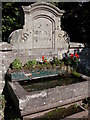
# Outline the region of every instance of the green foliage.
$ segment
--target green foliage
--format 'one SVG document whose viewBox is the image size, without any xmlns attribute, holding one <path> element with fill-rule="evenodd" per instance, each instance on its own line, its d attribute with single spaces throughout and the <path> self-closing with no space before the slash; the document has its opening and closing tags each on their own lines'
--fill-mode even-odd
<svg viewBox="0 0 90 120">
<path fill-rule="evenodd" d="M 80 63 L 78 58 L 74 57 L 72 59 L 69 55 L 68 57 L 63 59 L 64 62 L 66 66 L 70 66 L 74 68 L 72 69 L 76 69 L 76 68 L 79 64 Z"/>
<path fill-rule="evenodd" d="M 33 66 L 32 65 L 32 61 L 31 60 L 29 61 L 25 64 L 29 67 Z"/>
<path fill-rule="evenodd" d="M 28 62 L 24 64 L 24 68 L 26 69 L 30 69 L 32 66 L 32 61 L 28 61 Z"/>
<path fill-rule="evenodd" d="M 37 61 L 36 60 L 32 60 L 32 66 L 33 66 L 37 65 Z"/>
<path fill-rule="evenodd" d="M 44 62 L 42 63 L 40 68 L 43 69 L 52 69 L 52 67 L 51 63 L 47 61 L 48 62 Z"/>
<path fill-rule="evenodd" d="M 34 68 L 37 64 L 37 61 L 35 60 L 29 60 L 28 62 L 24 64 L 24 68 L 29 69 L 33 69 L 33 66 Z"/>
<path fill-rule="evenodd" d="M 61 65 L 61 61 L 56 57 L 55 56 L 51 62 L 51 64 L 55 64 L 56 66 Z"/>
<path fill-rule="evenodd" d="M 30 60 L 26 62 L 28 63 L 25 63 L 22 67 L 22 65 L 21 61 L 17 58 L 12 62 L 10 67 L 12 68 L 10 69 L 17 70 L 22 70 L 20 69 L 24 70 L 28 70 L 26 69 L 30 70 L 41 69 L 54 69 L 58 68 L 56 67 L 61 68 L 62 62 L 63 61 L 61 61 L 57 58 L 53 58 L 53 60 L 51 61 L 42 62 L 38 62 L 35 60 Z"/>
<path fill-rule="evenodd" d="M 2 35 L 3 41 L 7 41 L 7 39 L 10 33 L 14 30 L 20 28 L 21 25 L 20 20 L 20 12 L 19 7 L 16 6 L 15 3 L 11 2 L 12 3 L 3 3 L 2 6 Z"/>
<path fill-rule="evenodd" d="M 80 77 L 80 73 L 76 72 L 77 71 L 72 71 L 72 75 L 77 76 L 75 77 Z"/>
<path fill-rule="evenodd" d="M 17 58 L 12 62 L 12 69 L 17 70 L 21 70 L 22 69 L 22 65 L 21 61 Z"/>
<path fill-rule="evenodd" d="M 46 62 L 45 65 L 47 69 L 52 69 L 52 66 L 50 62 Z"/>
<path fill-rule="evenodd" d="M 2 111 L 1 115 L 4 116 L 5 102 L 6 104 L 5 96 L 1 94 L 0 97 L 0 110 Z"/>
</svg>

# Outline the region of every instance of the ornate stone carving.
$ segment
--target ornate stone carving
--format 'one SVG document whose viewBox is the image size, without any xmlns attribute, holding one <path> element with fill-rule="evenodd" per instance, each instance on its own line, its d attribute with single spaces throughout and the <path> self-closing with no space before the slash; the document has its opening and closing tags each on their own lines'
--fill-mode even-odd
<svg viewBox="0 0 90 120">
<path fill-rule="evenodd" d="M 22 30 L 17 30 L 12 33 L 11 34 L 9 37 L 9 41 L 11 44 L 19 49 L 23 48 L 26 49 L 44 49 L 42 50 L 48 49 L 58 51 L 56 50 L 61 50 L 61 53 L 68 49 L 68 37 L 66 33 L 62 30 L 61 29 L 61 16 L 63 15 L 64 11 L 59 9 L 53 5 L 49 3 L 44 3 L 45 2 L 41 3 L 35 3 L 28 6 L 23 6 L 25 21 L 25 25 L 24 25 Z M 17 45 L 17 42 L 19 42 L 19 44 Z M 20 47 L 18 47 L 19 46 L 20 44 Z"/>
</svg>

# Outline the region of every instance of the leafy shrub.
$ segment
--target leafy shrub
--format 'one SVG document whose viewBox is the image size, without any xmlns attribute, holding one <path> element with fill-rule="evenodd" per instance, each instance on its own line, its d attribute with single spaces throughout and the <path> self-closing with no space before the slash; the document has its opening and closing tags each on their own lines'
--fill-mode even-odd
<svg viewBox="0 0 90 120">
<path fill-rule="evenodd" d="M 17 58 L 12 62 L 11 66 L 12 64 L 12 69 L 18 70 L 22 69 L 22 65 L 21 61 Z"/>
<path fill-rule="evenodd" d="M 61 61 L 56 57 L 55 56 L 51 62 L 52 66 L 54 63 L 56 66 L 61 65 Z"/>
<path fill-rule="evenodd" d="M 29 69 L 32 67 L 32 61 L 28 61 L 28 62 L 24 64 L 24 68 Z"/>
<path fill-rule="evenodd" d="M 75 70 L 76 68 L 79 64 L 80 63 L 79 60 L 79 55 L 77 54 L 70 54 L 69 56 L 67 55 L 68 56 L 63 58 L 64 63 L 66 66 L 70 66 L 74 68 Z"/>
<path fill-rule="evenodd" d="M 35 60 L 29 60 L 28 62 L 24 64 L 24 68 L 29 69 L 31 69 L 37 65 L 37 61 Z"/>
<path fill-rule="evenodd" d="M 36 60 L 32 60 L 32 64 L 31 62 L 32 66 L 33 66 L 37 65 L 37 61 Z"/>
<path fill-rule="evenodd" d="M 45 68 L 50 69 L 52 68 L 52 66 L 50 62 L 45 62 L 44 65 Z"/>
</svg>

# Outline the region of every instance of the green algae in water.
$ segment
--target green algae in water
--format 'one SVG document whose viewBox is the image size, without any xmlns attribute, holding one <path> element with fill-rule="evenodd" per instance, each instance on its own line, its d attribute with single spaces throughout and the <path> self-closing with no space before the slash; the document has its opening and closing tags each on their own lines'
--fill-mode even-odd
<svg viewBox="0 0 90 120">
<path fill-rule="evenodd" d="M 23 81 L 19 82 L 22 87 L 28 92 L 38 91 L 46 89 L 53 88 L 57 86 L 62 86 L 71 84 L 79 82 L 85 81 L 85 80 L 79 77 L 74 76 L 76 77 L 72 76 L 74 75 L 67 74 L 64 74 L 60 75 L 52 77 L 45 78 L 41 78 L 34 80 L 27 81 L 29 80 L 25 81 Z"/>
</svg>

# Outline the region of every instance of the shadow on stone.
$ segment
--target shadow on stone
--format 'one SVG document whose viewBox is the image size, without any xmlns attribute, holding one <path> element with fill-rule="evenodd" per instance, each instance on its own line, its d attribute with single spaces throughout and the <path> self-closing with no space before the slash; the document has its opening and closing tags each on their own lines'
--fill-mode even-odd
<svg viewBox="0 0 90 120">
<path fill-rule="evenodd" d="M 5 100 L 6 100 L 4 114 L 4 120 L 14 120 L 19 119 L 17 120 L 22 120 L 20 113 L 20 112 L 19 108 L 16 108 L 16 107 L 12 101 L 12 100 L 8 92 L 7 91 L 7 86 L 6 88 L 7 84 L 7 81 L 5 76 L 5 85 L 3 91 L 4 96 L 5 94 Z"/>
</svg>

